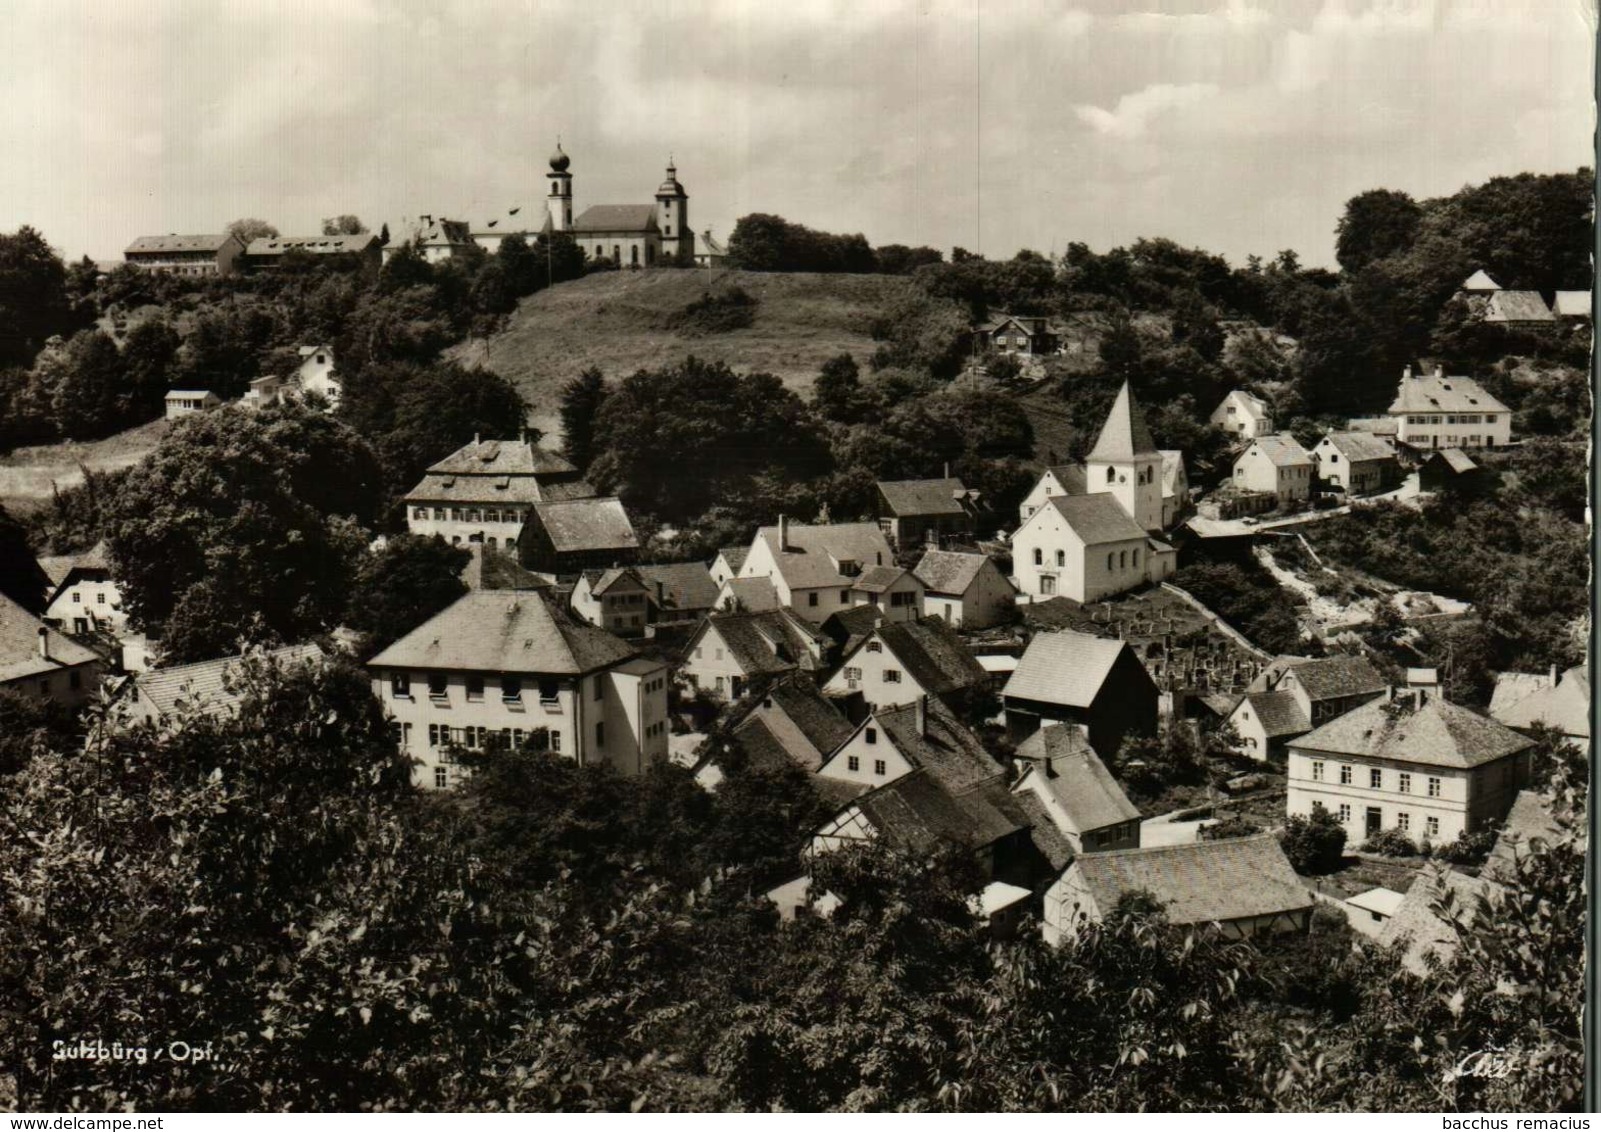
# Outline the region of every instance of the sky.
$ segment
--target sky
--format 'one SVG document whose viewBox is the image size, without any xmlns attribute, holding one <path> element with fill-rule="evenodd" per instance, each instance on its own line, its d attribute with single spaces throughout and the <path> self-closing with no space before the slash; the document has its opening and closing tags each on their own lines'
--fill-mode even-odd
<svg viewBox="0 0 1601 1132">
<path fill-rule="evenodd" d="M 1153 235 L 1243 259 L 1294 247 L 1308 265 L 1332 263 L 1334 227 L 1345 199 L 1372 187 L 1399 189 L 1425 199 L 1504 173 L 1569 171 L 1593 163 L 1592 0 L 695 0 L 7 0 L 8 62 L 0 71 L 0 231 L 32 223 L 65 255 L 115 259 L 137 235 L 216 232 L 235 217 L 263 217 L 287 235 L 316 233 L 323 217 L 348 212 L 401 232 L 420 213 L 511 223 L 543 209 L 549 156 L 558 136 L 572 163 L 575 205 L 650 202 L 670 155 L 688 192 L 690 224 L 725 239 L 738 217 L 760 210 L 827 231 L 864 233 L 871 242 L 968 248 L 996 258 L 1083 242 L 1100 251 Z"/>
</svg>

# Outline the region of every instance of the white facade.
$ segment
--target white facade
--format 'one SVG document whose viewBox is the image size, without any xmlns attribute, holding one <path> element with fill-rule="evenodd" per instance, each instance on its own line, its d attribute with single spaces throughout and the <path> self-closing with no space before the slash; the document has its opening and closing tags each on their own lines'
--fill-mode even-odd
<svg viewBox="0 0 1601 1132">
<path fill-rule="evenodd" d="M 987 559 L 961 594 L 944 594 L 925 590 L 923 597 L 923 616 L 939 617 L 953 628 L 981 629 L 992 627 L 1007 620 L 1015 609 L 1015 590 L 992 561 Z"/>
<path fill-rule="evenodd" d="M 917 620 L 922 614 L 924 595 L 923 586 L 910 571 L 903 571 L 888 588 L 882 591 L 870 592 L 852 589 L 852 606 L 872 605 L 879 610 L 883 620 L 893 623 Z"/>
<path fill-rule="evenodd" d="M 844 658 L 841 668 L 826 681 L 822 689 L 825 694 L 841 696 L 861 692 L 870 712 L 916 702 L 929 693 L 908 672 L 904 663 L 896 657 L 876 630 L 848 656 Z"/>
<path fill-rule="evenodd" d="M 1265 448 L 1262 440 L 1257 440 L 1237 458 L 1234 465 L 1233 483 L 1236 488 L 1246 491 L 1276 494 L 1281 505 L 1309 499 L 1311 490 L 1313 461 L 1296 443 L 1295 448 L 1300 454 L 1287 461 L 1276 461 Z"/>
<path fill-rule="evenodd" d="M 1209 418 L 1211 424 L 1234 436 L 1244 439 L 1254 439 L 1274 432 L 1274 421 L 1270 409 L 1265 401 L 1241 390 L 1234 390 L 1228 394 Z"/>
<path fill-rule="evenodd" d="M 592 588 L 599 583 L 586 573 L 580 576 L 571 595 L 570 607 L 577 616 L 588 623 L 623 637 L 642 635 L 649 621 L 649 604 L 648 592 L 644 585 L 630 575 L 613 580 L 600 595 Z"/>
<path fill-rule="evenodd" d="M 1084 603 L 1125 592 L 1151 581 L 1147 538 L 1141 536 L 1088 546 L 1060 512 L 1049 506 L 1041 508 L 1013 537 L 1013 571 L 1020 592 L 1040 598 L 1062 596 Z"/>
<path fill-rule="evenodd" d="M 869 718 L 837 751 L 831 754 L 817 771 L 819 777 L 873 787 L 885 785 L 911 773 L 913 766 L 899 751 L 886 730 L 873 718 Z"/>
<path fill-rule="evenodd" d="M 222 401 L 215 394 L 208 391 L 188 390 L 171 390 L 165 396 L 165 417 L 170 420 L 209 410 L 220 405 Z"/>
<path fill-rule="evenodd" d="M 468 543 L 481 543 L 490 548 L 515 549 L 530 508 L 523 506 L 490 507 L 481 505 L 456 505 L 411 503 L 406 505 L 408 529 L 414 535 L 429 537 L 437 534 L 453 545 Z"/>
<path fill-rule="evenodd" d="M 1357 846 L 1380 830 L 1400 829 L 1419 842 L 1425 839 L 1436 845 L 1453 841 L 1468 829 L 1470 781 L 1475 772 L 1347 755 L 1298 750 L 1292 743 L 1288 756 L 1286 809 L 1289 815 L 1310 816 L 1318 804 L 1336 816 L 1345 829 L 1348 845 Z"/>
<path fill-rule="evenodd" d="M 46 621 L 75 636 L 81 636 L 96 630 L 104 630 L 118 636 L 126 629 L 128 618 L 122 607 L 122 598 L 117 584 L 108 576 L 103 577 L 79 575 L 65 588 L 56 593 L 44 614 Z"/>
<path fill-rule="evenodd" d="M 1020 505 L 1019 512 L 1020 522 L 1025 522 L 1051 497 L 1071 494 L 1070 486 L 1063 482 L 1061 476 L 1055 468 L 1047 467 L 1039 479 Z"/>
<path fill-rule="evenodd" d="M 1509 445 L 1511 438 L 1511 412 L 1478 412 L 1472 413 L 1398 413 L 1392 415 L 1397 424 L 1397 439 L 1415 448 L 1430 449 L 1451 447 L 1466 449 Z"/>
<path fill-rule="evenodd" d="M 1136 523 L 1146 531 L 1161 531 L 1163 513 L 1162 462 L 1159 452 L 1154 451 L 1128 460 L 1104 461 L 1091 457 L 1086 463 L 1086 483 L 1089 494 L 1109 493 Z"/>
</svg>

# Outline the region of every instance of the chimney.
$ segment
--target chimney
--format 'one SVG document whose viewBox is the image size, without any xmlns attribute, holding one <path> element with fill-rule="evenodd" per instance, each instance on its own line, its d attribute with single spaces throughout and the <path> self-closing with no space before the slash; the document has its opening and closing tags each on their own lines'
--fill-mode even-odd
<svg viewBox="0 0 1601 1132">
<path fill-rule="evenodd" d="M 920 736 L 927 736 L 927 695 L 921 695 L 914 703 L 916 732 Z"/>
<path fill-rule="evenodd" d="M 1555 687 L 1558 682 L 1558 664 L 1552 663 L 1549 667 L 1548 673 L 1549 687 Z"/>
<path fill-rule="evenodd" d="M 1414 377 L 1413 368 L 1409 363 L 1404 370 L 1404 379 L 1409 380 Z"/>
<path fill-rule="evenodd" d="M 51 658 L 49 648 L 49 640 L 48 636 L 49 630 L 42 625 L 37 629 L 39 653 L 42 659 L 49 661 Z"/>
<path fill-rule="evenodd" d="M 780 551 L 787 551 L 789 548 L 787 536 L 788 532 L 787 519 L 782 513 L 778 517 L 778 542 Z"/>
<path fill-rule="evenodd" d="M 950 478 L 950 465 L 948 461 L 946 461 L 943 466 L 943 478 L 948 479 Z"/>
<path fill-rule="evenodd" d="M 1434 372 L 1434 377 L 1437 379 L 1443 379 L 1445 375 L 1443 364 L 1436 364 Z"/>
<path fill-rule="evenodd" d="M 481 434 L 475 431 L 473 443 L 477 447 L 481 442 Z"/>
</svg>

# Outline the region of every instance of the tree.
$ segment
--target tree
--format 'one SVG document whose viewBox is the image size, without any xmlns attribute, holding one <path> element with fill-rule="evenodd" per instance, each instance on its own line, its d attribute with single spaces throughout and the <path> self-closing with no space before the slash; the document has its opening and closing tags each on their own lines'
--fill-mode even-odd
<svg viewBox="0 0 1601 1132">
<path fill-rule="evenodd" d="M 239 634 L 295 641 L 330 628 L 344 611 L 353 569 L 366 539 L 357 523 L 371 522 L 380 506 L 382 478 L 372 448 L 327 415 L 291 405 L 256 411 L 224 410 L 179 421 L 150 456 L 131 472 L 117 496 L 108 532 L 109 549 L 129 613 L 138 625 L 160 627 L 177 617 L 186 647 L 177 650 L 171 637 L 163 643 L 169 659 L 199 659 Z"/>
<path fill-rule="evenodd" d="M 53 418 L 61 435 L 75 439 L 95 438 L 116 431 L 124 422 L 123 413 L 126 388 L 121 356 L 115 343 L 102 330 L 84 330 L 73 336 L 56 363 L 50 367 L 54 372 L 51 388 Z"/>
<path fill-rule="evenodd" d="M 398 535 L 389 537 L 382 547 L 365 555 L 355 573 L 344 624 L 369 636 L 363 653 L 375 653 L 468 593 L 461 576 L 471 557 L 467 550 L 446 544 L 442 538 Z"/>
<path fill-rule="evenodd" d="M 597 367 L 591 367 L 563 385 L 559 410 L 562 432 L 562 451 L 570 462 L 580 469 L 586 469 L 594 458 L 594 433 L 596 421 L 606 401 L 609 392 L 603 375 Z"/>
<path fill-rule="evenodd" d="M 25 225 L 12 235 L 0 235 L 0 364 L 28 365 L 49 337 L 68 332 L 73 323 L 66 287 L 66 268 L 58 255 L 35 229 Z"/>
<path fill-rule="evenodd" d="M 379 239 L 380 245 L 387 247 L 391 240 L 391 238 L 387 222 L 384 222 L 380 230 Z"/>
<path fill-rule="evenodd" d="M 224 229 L 227 234 L 234 235 L 243 243 L 247 245 L 252 241 L 259 238 L 274 238 L 280 235 L 278 229 L 266 221 L 255 218 L 244 218 L 229 222 Z"/>
<path fill-rule="evenodd" d="M 813 388 L 813 402 L 818 412 L 826 419 L 846 424 L 858 423 L 871 404 L 864 394 L 856 362 L 850 354 L 842 353 L 824 362 Z"/>
<path fill-rule="evenodd" d="M 164 395 L 171 386 L 182 339 L 165 319 L 155 318 L 139 322 L 129 331 L 122 347 L 123 388 L 119 415 L 125 423 L 135 424 L 157 418 L 164 412 Z"/>
<path fill-rule="evenodd" d="M 30 613 L 37 615 L 44 612 L 50 580 L 39 565 L 29 544 L 24 527 L 0 505 L 0 594 L 12 600 Z"/>
<path fill-rule="evenodd" d="M 357 215 L 343 214 L 335 217 L 322 219 L 322 234 L 328 236 L 364 234 L 369 231 Z"/>
<path fill-rule="evenodd" d="M 1316 806 L 1310 816 L 1291 815 L 1287 818 L 1280 840 L 1286 856 L 1296 871 L 1305 874 L 1320 874 L 1334 871 L 1340 866 L 1346 841 L 1346 831 L 1333 814 L 1321 806 Z"/>
<path fill-rule="evenodd" d="M 1359 194 L 1348 201 L 1337 227 L 1336 258 L 1345 272 L 1353 274 L 1374 261 L 1407 251 L 1416 239 L 1423 217 L 1423 209 L 1405 192 L 1376 189 Z"/>
</svg>

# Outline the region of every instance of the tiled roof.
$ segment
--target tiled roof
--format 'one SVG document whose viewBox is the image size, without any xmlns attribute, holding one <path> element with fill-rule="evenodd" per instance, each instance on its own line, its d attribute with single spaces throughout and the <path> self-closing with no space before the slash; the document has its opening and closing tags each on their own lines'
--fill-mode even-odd
<svg viewBox="0 0 1601 1132">
<path fill-rule="evenodd" d="M 1260 721 L 1267 739 L 1303 734 L 1311 730 L 1311 725 L 1295 697 L 1289 692 L 1274 691 L 1246 695 L 1244 703 Z"/>
<path fill-rule="evenodd" d="M 0 683 L 44 674 L 99 660 L 95 653 L 51 628 L 3 593 L 0 593 Z M 48 659 L 41 655 L 39 644 L 41 627 L 46 629 Z"/>
<path fill-rule="evenodd" d="M 1491 295 L 1484 316 L 1484 321 L 1493 323 L 1504 322 L 1553 322 L 1554 316 L 1539 292 L 1500 290 Z"/>
<path fill-rule="evenodd" d="M 1155 456 L 1158 452 L 1139 407 L 1133 396 L 1129 383 L 1125 381 L 1119 391 L 1087 460 L 1125 461 L 1137 456 Z"/>
<path fill-rule="evenodd" d="M 1367 432 L 1380 437 L 1395 437 L 1398 433 L 1399 425 L 1395 418 L 1387 416 L 1380 417 L 1361 417 L 1349 418 L 1347 422 L 1349 431 Z"/>
<path fill-rule="evenodd" d="M 557 610 L 542 592 L 481 590 L 469 593 L 367 661 L 369 667 L 570 675 L 577 675 L 610 667 L 635 655 L 633 648 L 612 634 L 582 623 Z"/>
<path fill-rule="evenodd" d="M 577 217 L 572 225 L 575 233 L 636 233 L 656 229 L 655 206 L 648 204 L 635 205 L 592 205 Z"/>
<path fill-rule="evenodd" d="M 441 503 L 458 505 L 491 506 L 499 504 L 526 506 L 550 498 L 537 480 L 529 476 L 515 476 L 445 475 L 430 473 L 403 497 L 405 503 Z"/>
<path fill-rule="evenodd" d="M 736 573 L 741 569 L 749 553 L 749 545 L 723 547 L 718 553 L 732 571 Z"/>
<path fill-rule="evenodd" d="M 1553 686 L 1547 677 L 1533 677 L 1539 686 L 1533 686 L 1525 673 L 1504 673 L 1499 676 L 1489 710 L 1493 718 L 1509 727 L 1528 728 L 1539 722 L 1554 728 L 1568 736 L 1587 739 L 1591 736 L 1590 714 L 1592 706 L 1591 685 L 1587 665 L 1568 669 Z"/>
<path fill-rule="evenodd" d="M 1364 656 L 1334 656 L 1312 660 L 1293 666 L 1294 677 L 1313 702 L 1350 696 L 1381 692 L 1388 687 L 1385 680 Z"/>
<path fill-rule="evenodd" d="M 1439 376 L 1431 373 L 1405 377 L 1401 380 L 1396 397 L 1387 411 L 1392 414 L 1401 413 L 1508 412 L 1508 407 L 1488 393 L 1474 379 L 1458 376 Z"/>
<path fill-rule="evenodd" d="M 877 606 L 870 604 L 862 604 L 831 614 L 820 626 L 821 631 L 839 648 L 839 655 L 844 656 L 854 651 L 884 619 L 883 611 Z"/>
<path fill-rule="evenodd" d="M 1434 905 L 1449 891 L 1457 919 L 1468 924 L 1481 912 L 1483 899 L 1492 887 L 1488 882 L 1459 873 L 1440 865 L 1428 865 L 1408 889 L 1403 902 L 1380 934 L 1379 943 L 1386 948 L 1404 940 L 1403 965 L 1415 974 L 1427 974 L 1430 955 L 1446 963 L 1454 956 L 1457 945 L 1457 932 L 1435 912 Z"/>
<path fill-rule="evenodd" d="M 1350 462 L 1395 459 L 1395 453 L 1392 447 L 1373 433 L 1358 431 L 1331 431 L 1323 438 Z"/>
<path fill-rule="evenodd" d="M 1032 764 L 1029 770 L 1049 791 L 1067 814 L 1077 834 L 1139 819 L 1140 812 L 1129 800 L 1104 764 L 1089 745 L 1081 728 L 1060 724 L 1046 724 L 1018 746 L 1014 757 Z"/>
<path fill-rule="evenodd" d="M 1477 470 L 1478 466 L 1465 452 L 1458 448 L 1447 448 L 1431 452 L 1425 463 L 1432 463 L 1437 460 L 1445 465 L 1453 472 L 1457 474 L 1464 474 Z"/>
<path fill-rule="evenodd" d="M 1054 873 L 1060 873 L 1072 860 L 1074 856 L 1072 845 L 1054 823 L 1044 802 L 1032 793 L 1026 792 L 1014 795 L 1015 802 L 1029 828 L 1030 839 Z"/>
<path fill-rule="evenodd" d="M 919 516 L 960 515 L 964 513 L 962 502 L 967 490 L 959 479 L 955 478 L 878 482 L 877 487 L 890 511 L 897 516 Z"/>
<path fill-rule="evenodd" d="M 877 523 L 840 523 L 821 525 L 788 524 L 786 531 L 787 549 L 779 550 L 778 526 L 764 526 L 758 530 L 756 538 L 768 544 L 779 571 L 792 589 L 807 589 L 832 586 L 849 586 L 853 580 L 838 573 L 834 560 L 852 560 L 862 568 L 893 563 L 895 557 Z"/>
<path fill-rule="evenodd" d="M 619 499 L 608 497 L 534 503 L 529 522 L 537 522 L 545 531 L 555 551 L 560 553 L 638 548 L 638 539 Z"/>
<path fill-rule="evenodd" d="M 1243 389 L 1235 389 L 1225 397 L 1225 405 L 1231 398 L 1257 420 L 1271 416 L 1271 411 L 1266 401 Z"/>
<path fill-rule="evenodd" d="M 1142 891 L 1150 893 L 1163 907 L 1170 923 L 1181 925 L 1231 921 L 1309 908 L 1315 898 L 1295 874 L 1272 833 L 1245 837 L 1088 854 L 1078 857 L 1069 872 L 1076 870 L 1104 914 L 1112 910 L 1123 895 Z"/>
<path fill-rule="evenodd" d="M 521 440 L 483 440 L 470 443 L 426 469 L 429 473 L 484 476 L 507 475 L 574 475 L 578 469 L 558 454 Z"/>
<path fill-rule="evenodd" d="M 764 612 L 718 613 L 710 614 L 690 643 L 691 648 L 708 626 L 714 628 L 746 675 L 775 674 L 798 668 L 809 671 L 819 667 L 812 650 L 819 648 L 822 638 L 818 632 L 783 608 Z"/>
<path fill-rule="evenodd" d="M 898 566 L 886 565 L 869 567 L 863 570 L 852 582 L 852 589 L 864 593 L 885 593 L 910 572 Z"/>
<path fill-rule="evenodd" d="M 668 608 L 680 610 L 709 610 L 714 606 L 719 589 L 706 566 L 697 562 L 638 566 L 634 572 L 653 590 L 659 582 Z"/>
<path fill-rule="evenodd" d="M 1037 634 L 1030 642 L 1017 668 L 1003 690 L 1004 696 L 1078 707 L 1088 707 L 1097 695 L 1126 644 L 1118 640 L 1103 639 L 1069 630 Z"/>
<path fill-rule="evenodd" d="M 1516 882 L 1519 863 L 1533 851 L 1537 841 L 1551 846 L 1563 838 L 1564 832 L 1557 824 L 1545 799 L 1534 791 L 1524 790 L 1517 795 L 1482 871 L 1482 875 L 1508 884 Z"/>
<path fill-rule="evenodd" d="M 901 663 L 909 678 L 931 696 L 938 696 L 968 688 L 982 686 L 989 677 L 953 630 L 940 618 L 926 618 L 918 621 L 880 624 L 874 635 L 883 642 L 885 649 Z"/>
<path fill-rule="evenodd" d="M 106 541 L 102 539 L 89 550 L 80 554 L 38 559 L 39 565 L 51 582 L 54 589 L 50 601 L 78 574 L 101 575 L 109 574 L 111 567 L 110 555 Z"/>
<path fill-rule="evenodd" d="M 809 745 L 805 761 L 807 769 L 814 770 L 852 734 L 854 727 L 839 711 L 832 701 L 823 695 L 809 678 L 796 676 L 781 679 L 775 682 L 759 707 L 761 711 L 773 709 L 782 711 L 796 727 Z"/>
<path fill-rule="evenodd" d="M 1308 465 L 1312 463 L 1310 454 L 1291 436 L 1287 434 L 1259 436 L 1252 443 L 1252 447 L 1260 450 L 1277 467 Z"/>
<path fill-rule="evenodd" d="M 1556 291 L 1552 308 L 1555 314 L 1566 317 L 1590 317 L 1592 313 L 1592 292 L 1588 290 Z"/>
<path fill-rule="evenodd" d="M 1464 291 L 1500 291 L 1500 285 L 1484 271 L 1481 269 L 1476 271 L 1462 283 L 1460 289 Z"/>
<path fill-rule="evenodd" d="M 766 577 L 749 578 L 730 578 L 719 592 L 719 596 L 737 601 L 743 608 L 743 612 L 764 612 L 780 608 L 782 603 L 771 579 Z"/>
<path fill-rule="evenodd" d="M 1027 826 L 1020 809 L 1001 788 L 998 799 L 994 790 L 978 789 L 957 799 L 926 770 L 919 769 L 859 798 L 856 803 L 883 838 L 916 851 L 931 851 L 944 842 L 979 849 Z"/>
<path fill-rule="evenodd" d="M 1529 748 L 1533 741 L 1498 723 L 1433 695 L 1425 695 L 1423 706 L 1413 708 L 1411 694 L 1398 694 L 1396 701 L 1376 700 L 1357 708 L 1290 742 L 1293 748 L 1310 751 L 1363 756 L 1458 769 L 1473 768 Z"/>
<path fill-rule="evenodd" d="M 1080 539 L 1089 546 L 1115 542 L 1145 539 L 1145 532 L 1128 514 L 1111 494 L 1100 493 L 1089 495 L 1071 495 L 1055 496 L 1048 500 L 1048 505 L 1054 507 Z"/>
<path fill-rule="evenodd" d="M 312 254 L 333 254 L 362 252 L 373 246 L 379 237 L 371 232 L 349 235 L 333 235 L 294 237 L 261 237 L 251 241 L 246 248 L 246 254 L 253 257 L 266 257 L 283 255 L 291 251 L 298 251 Z"/>
<path fill-rule="evenodd" d="M 913 573 L 929 593 L 960 595 L 964 593 L 989 559 L 982 554 L 951 551 L 929 550 L 922 557 L 914 568 Z"/>
<path fill-rule="evenodd" d="M 131 693 L 134 700 L 150 707 L 158 714 L 169 715 L 184 709 L 200 711 L 205 714 L 220 714 L 230 712 L 238 705 L 242 695 L 225 687 L 232 673 L 237 672 L 243 657 L 233 656 L 168 668 L 152 669 L 133 677 Z M 281 669 L 321 661 L 325 655 L 316 644 L 300 644 L 264 651 L 261 657 Z"/>
<path fill-rule="evenodd" d="M 545 577 L 527 570 L 518 563 L 513 554 L 494 549 L 486 549 L 480 544 L 472 544 L 479 566 L 479 586 L 474 588 L 510 590 L 548 589 L 552 583 Z"/>
<path fill-rule="evenodd" d="M 1087 471 L 1083 464 L 1050 465 L 1046 470 L 1053 475 L 1066 494 L 1073 495 L 1080 495 L 1088 493 Z"/>
<path fill-rule="evenodd" d="M 153 254 L 183 252 L 217 252 L 227 243 L 235 238 L 228 233 L 221 234 L 148 236 L 136 238 L 125 250 L 125 254 Z"/>
<path fill-rule="evenodd" d="M 884 730 L 895 746 L 914 766 L 929 771 L 947 788 L 955 792 L 967 790 L 982 782 L 1005 777 L 1004 769 L 989 753 L 975 734 L 961 723 L 937 699 L 929 698 L 921 709 L 915 704 L 896 707 L 877 712 L 861 727 L 875 723 Z M 920 709 L 924 720 L 922 728 L 917 725 Z"/>
</svg>

